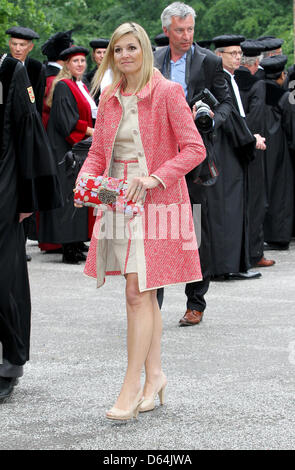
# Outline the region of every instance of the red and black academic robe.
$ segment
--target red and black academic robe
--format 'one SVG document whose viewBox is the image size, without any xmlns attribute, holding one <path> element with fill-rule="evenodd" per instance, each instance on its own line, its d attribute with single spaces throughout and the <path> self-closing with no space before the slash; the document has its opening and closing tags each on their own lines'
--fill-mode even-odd
<svg viewBox="0 0 295 470">
<path fill-rule="evenodd" d="M 28 278 L 23 226 L 19 222 L 19 213 L 53 209 L 61 205 L 61 195 L 58 182 L 56 166 L 51 153 L 47 137 L 35 104 L 34 94 L 25 67 L 15 59 L 7 57 L 0 68 L 0 77 L 2 96 L 3 100 L 0 109 L 0 290 L 0 341 L 2 345 L 4 358 L 14 365 L 23 365 L 29 358 L 30 328 L 30 316 L 31 312 L 29 283 Z"/>
<path fill-rule="evenodd" d="M 56 75 L 47 76 L 46 79 L 46 87 L 43 101 L 42 120 L 44 126 L 47 131 L 47 129 L 50 112 L 50 108 L 47 104 L 46 101 L 48 98 L 53 82 L 57 75 L 59 70 L 55 66 L 56 71 L 57 71 Z"/>
<path fill-rule="evenodd" d="M 45 73 L 46 77 L 46 86 L 43 100 L 42 119 L 43 124 L 45 129 L 47 130 L 50 112 L 51 109 L 46 102 L 47 100 L 54 80 L 60 71 L 61 69 L 55 66 L 51 65 L 47 65 Z M 39 248 L 43 251 L 50 251 L 54 250 L 61 249 L 61 245 L 59 244 L 43 243 L 39 243 Z M 36 214 L 37 233 L 38 233 L 39 223 L 39 213 Z"/>
<path fill-rule="evenodd" d="M 47 130 L 52 149 L 57 163 L 65 203 L 64 207 L 54 211 L 40 214 L 39 233 L 39 242 L 60 243 L 64 244 L 89 240 L 89 232 L 93 229 L 94 217 L 90 223 L 91 227 L 88 227 L 88 208 L 84 208 L 76 210 L 73 203 L 73 184 L 67 176 L 66 172 L 65 155 L 72 147 L 76 143 L 82 140 L 86 137 L 86 133 L 87 127 L 93 127 L 91 113 L 91 109 L 89 103 L 79 89 L 74 80 L 68 79 L 64 79 L 57 83 L 54 93 L 48 126 Z"/>
</svg>

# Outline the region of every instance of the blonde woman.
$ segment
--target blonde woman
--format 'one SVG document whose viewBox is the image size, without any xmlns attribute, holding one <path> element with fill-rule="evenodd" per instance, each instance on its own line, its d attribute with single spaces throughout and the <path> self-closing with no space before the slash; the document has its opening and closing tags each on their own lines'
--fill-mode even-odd
<svg viewBox="0 0 295 470">
<path fill-rule="evenodd" d="M 92 232 L 93 222 L 91 216 L 86 208 L 81 211 L 73 211 L 73 191 L 72 183 L 67 177 L 64 157 L 74 144 L 92 135 L 97 111 L 97 107 L 88 90 L 82 81 L 82 78 L 86 68 L 86 56 L 89 50 L 80 46 L 73 46 L 66 49 L 60 54 L 59 58 L 64 61 L 64 66 L 53 82 L 48 99 L 48 104 L 51 108 L 49 121 L 47 130 L 53 152 L 55 156 L 64 197 L 64 207 L 55 211 L 40 214 L 40 220 L 38 237 L 40 242 L 62 244 L 63 250 L 63 263 L 77 264 L 86 259 L 80 248 L 84 249 L 83 243 L 91 237 L 88 232 Z"/>
<path fill-rule="evenodd" d="M 157 393 L 163 403 L 167 380 L 161 365 L 161 350 L 162 320 L 156 297 L 157 288 L 165 285 L 197 281 L 202 278 L 188 193 L 184 175 L 203 161 L 205 157 L 205 149 L 194 123 L 181 86 L 165 79 L 153 66 L 152 48 L 147 34 L 139 24 L 125 23 L 118 27 L 112 36 L 103 61 L 95 77 L 95 90 L 99 87 L 105 72 L 110 68 L 113 76 L 113 83 L 102 92 L 94 133 L 92 147 L 79 175 L 84 173 L 127 178 L 129 184 L 126 195 L 127 199 L 144 204 L 144 214 L 133 217 L 123 216 L 120 223 L 114 215 L 104 216 L 100 213 L 95 226 L 84 273 L 97 278 L 98 288 L 104 283 L 105 274 L 123 274 L 126 280 L 127 334 L 128 363 L 122 387 L 114 406 L 107 413 L 107 418 L 125 420 L 137 417 L 138 413 L 154 409 Z M 157 233 L 163 229 L 153 211 L 160 207 L 173 213 L 173 217 L 179 222 L 181 211 L 187 215 L 181 226 L 190 233 L 190 241 L 181 233 L 177 233 L 169 226 L 165 235 Z M 111 224 L 116 219 L 115 235 L 121 222 L 126 230 L 124 240 L 118 238 L 108 239 L 102 237 L 102 219 Z M 141 373 L 145 366 L 145 385 L 141 388 Z"/>
</svg>

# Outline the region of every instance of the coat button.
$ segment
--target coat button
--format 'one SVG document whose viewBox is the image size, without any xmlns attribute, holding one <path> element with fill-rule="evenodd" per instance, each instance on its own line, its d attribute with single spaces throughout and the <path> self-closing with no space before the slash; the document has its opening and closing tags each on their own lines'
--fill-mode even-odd
<svg viewBox="0 0 295 470">
<path fill-rule="evenodd" d="M 134 115 L 136 113 L 136 109 L 134 108 L 132 108 L 131 111 Z"/>
<path fill-rule="evenodd" d="M 134 135 L 138 135 L 138 131 L 135 129 L 134 128 L 133 133 Z"/>
<path fill-rule="evenodd" d="M 139 151 L 137 155 L 140 157 L 143 157 L 143 152 Z"/>
</svg>

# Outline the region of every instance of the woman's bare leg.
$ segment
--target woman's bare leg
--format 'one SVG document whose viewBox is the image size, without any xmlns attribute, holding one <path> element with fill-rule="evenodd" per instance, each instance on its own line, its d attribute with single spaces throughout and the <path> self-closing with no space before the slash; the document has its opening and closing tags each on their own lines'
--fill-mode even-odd
<svg viewBox="0 0 295 470">
<path fill-rule="evenodd" d="M 127 318 L 127 341 L 128 363 L 127 369 L 121 391 L 114 407 L 124 410 L 130 409 L 141 387 L 140 379 L 142 369 L 150 349 L 153 335 L 154 323 L 154 312 L 153 291 L 148 291 L 140 293 L 138 286 L 138 276 L 134 273 L 126 274 L 126 296 Z"/>
<path fill-rule="evenodd" d="M 163 381 L 163 375 L 161 361 L 161 349 L 162 327 L 162 317 L 157 300 L 156 291 L 153 291 L 153 298 L 152 296 L 154 317 L 153 326 L 153 332 L 151 344 L 145 363 L 145 370 L 146 376 L 144 388 L 144 397 L 149 397 L 153 395 L 158 388 L 159 384 Z"/>
</svg>

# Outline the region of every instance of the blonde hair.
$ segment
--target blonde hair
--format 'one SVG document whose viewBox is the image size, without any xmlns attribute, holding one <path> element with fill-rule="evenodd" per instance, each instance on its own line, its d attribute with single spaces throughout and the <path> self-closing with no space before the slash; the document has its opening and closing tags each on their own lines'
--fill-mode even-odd
<svg viewBox="0 0 295 470">
<path fill-rule="evenodd" d="M 70 79 L 72 79 L 73 78 L 67 67 L 67 62 L 64 63 L 63 67 L 58 74 L 54 80 L 51 87 L 50 92 L 46 101 L 46 104 L 50 107 L 52 106 L 53 96 L 55 88 L 58 82 L 65 78 Z"/>
<path fill-rule="evenodd" d="M 114 46 L 123 35 L 132 34 L 139 42 L 142 50 L 143 60 L 139 82 L 134 94 L 138 93 L 146 84 L 151 82 L 154 70 L 153 66 L 154 62 L 153 54 L 151 44 L 148 36 L 145 30 L 139 25 L 132 22 L 121 24 L 115 31 L 114 31 L 102 62 L 97 71 L 93 79 L 91 93 L 94 96 L 98 91 L 103 77 L 107 70 L 111 68 L 113 75 L 113 80 L 107 92 L 106 98 L 108 97 L 116 87 L 121 80 L 123 80 L 123 86 L 127 83 L 124 74 L 118 70 L 119 69 L 115 66 L 114 57 Z"/>
</svg>

